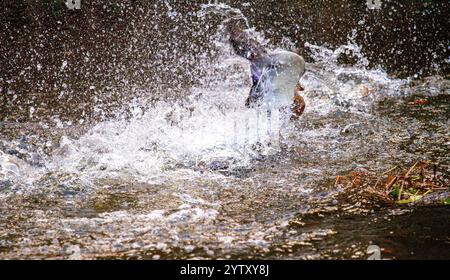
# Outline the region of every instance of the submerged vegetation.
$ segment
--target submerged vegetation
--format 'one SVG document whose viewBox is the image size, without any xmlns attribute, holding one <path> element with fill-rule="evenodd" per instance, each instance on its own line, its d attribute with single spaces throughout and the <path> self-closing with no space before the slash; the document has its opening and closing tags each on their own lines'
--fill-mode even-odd
<svg viewBox="0 0 450 280">
<path fill-rule="evenodd" d="M 335 183 L 336 186 L 342 186 L 345 188 L 363 188 L 369 193 L 396 204 L 403 204 L 422 203 L 428 205 L 450 205 L 450 186 L 449 179 L 438 173 L 438 166 L 428 161 L 418 161 L 407 169 L 395 166 L 380 175 L 374 172 L 360 172 L 354 171 L 345 176 L 337 176 Z"/>
</svg>

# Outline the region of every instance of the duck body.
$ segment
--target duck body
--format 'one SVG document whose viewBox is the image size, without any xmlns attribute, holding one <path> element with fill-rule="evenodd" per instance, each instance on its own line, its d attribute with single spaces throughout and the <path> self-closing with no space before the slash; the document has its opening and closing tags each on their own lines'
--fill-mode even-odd
<svg viewBox="0 0 450 280">
<path fill-rule="evenodd" d="M 251 61 L 252 88 L 249 95 L 247 106 L 261 102 L 269 103 L 271 106 L 280 107 L 290 106 L 294 99 L 296 92 L 296 87 L 299 82 L 300 77 L 305 73 L 305 63 L 303 58 L 297 54 L 289 51 L 280 50 L 272 52 L 265 56 L 257 58 Z"/>
<path fill-rule="evenodd" d="M 300 94 L 303 89 L 299 82 L 300 79 L 305 72 L 305 61 L 301 56 L 293 52 L 282 50 L 278 50 L 270 52 L 250 36 L 244 31 L 232 23 L 227 27 L 230 35 L 229 40 L 236 54 L 247 59 L 251 64 L 251 69 L 252 87 L 245 104 L 248 107 L 260 106 L 262 104 L 266 104 L 273 108 L 283 109 L 287 107 L 291 109 L 294 118 L 298 118 L 303 113 L 305 106 L 304 101 Z"/>
</svg>

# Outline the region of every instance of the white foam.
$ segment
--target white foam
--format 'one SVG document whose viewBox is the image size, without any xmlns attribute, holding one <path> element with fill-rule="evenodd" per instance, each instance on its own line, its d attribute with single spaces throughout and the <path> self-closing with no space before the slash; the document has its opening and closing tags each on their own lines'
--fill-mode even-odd
<svg viewBox="0 0 450 280">
<path fill-rule="evenodd" d="M 186 98 L 177 102 L 160 101 L 155 103 L 147 110 L 143 111 L 136 106 L 130 105 L 134 116 L 128 120 L 120 119 L 101 122 L 77 140 L 66 138 L 61 139 L 60 146 L 47 166 L 52 170 L 80 173 L 95 173 L 94 177 L 128 174 L 136 178 L 146 180 L 160 176 L 179 168 L 203 168 L 215 163 L 227 167 L 248 166 L 253 158 L 279 152 L 281 139 L 288 139 L 291 125 L 286 115 L 274 111 L 270 118 L 265 111 L 269 108 L 251 109 L 245 108 L 244 101 L 250 89 L 249 68 L 248 62 L 244 61 L 225 51 L 219 51 L 220 55 L 205 66 L 212 75 L 205 77 L 205 83 L 192 87 Z M 306 44 L 316 62 L 307 64 L 307 71 L 301 80 L 303 86 L 306 105 L 306 114 L 301 121 L 307 121 L 307 113 L 325 115 L 337 109 L 366 114 L 370 114 L 370 108 L 378 97 L 397 93 L 405 81 L 391 79 L 382 69 L 367 69 L 368 63 L 359 46 L 353 41 L 334 50 L 321 46 Z M 358 59 L 357 63 L 352 66 L 339 65 L 338 58 L 341 54 L 350 52 Z M 233 12 L 221 3 L 218 11 Z M 220 36 L 216 36 L 218 48 L 227 48 L 220 41 Z M 204 13 L 213 6 L 206 4 Z M 180 94 L 174 91 L 172 95 Z"/>
</svg>

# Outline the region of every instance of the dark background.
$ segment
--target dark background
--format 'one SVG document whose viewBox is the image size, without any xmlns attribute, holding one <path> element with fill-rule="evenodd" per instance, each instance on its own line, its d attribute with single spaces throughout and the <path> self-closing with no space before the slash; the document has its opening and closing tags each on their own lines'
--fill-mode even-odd
<svg viewBox="0 0 450 280">
<path fill-rule="evenodd" d="M 62 118 L 76 115 L 88 118 L 94 115 L 93 106 L 102 107 L 102 117 L 106 118 L 114 114 L 115 110 L 134 97 L 145 95 L 152 99 L 163 98 L 178 98 L 167 92 L 182 91 L 194 84 L 201 83 L 206 68 L 199 66 L 203 56 L 214 55 L 210 36 L 217 32 L 217 25 L 223 18 L 212 16 L 207 20 L 195 16 L 204 1 L 149 1 L 139 0 L 81 1 L 81 10 L 67 10 L 63 0 L 10 0 L 0 2 L 0 18 L 1 24 L 0 43 L 0 121 L 30 121 L 29 106 L 36 108 L 35 118 L 58 115 Z M 295 43 L 299 53 L 311 60 L 303 44 L 307 42 L 333 48 L 348 43 L 352 30 L 356 31 L 356 40 L 371 63 L 370 67 L 380 66 L 395 77 L 421 77 L 438 74 L 448 77 L 450 1 L 382 1 L 382 10 L 368 10 L 364 0 L 320 1 L 257 0 L 245 2 L 241 1 L 221 1 L 241 10 L 249 20 L 250 25 L 263 32 L 273 45 L 279 45 L 285 36 Z M 183 17 L 173 17 L 166 3 L 175 11 Z M 351 63 L 351 58 L 343 57 L 341 63 Z M 67 67 L 61 69 L 63 61 L 67 61 Z"/>
</svg>

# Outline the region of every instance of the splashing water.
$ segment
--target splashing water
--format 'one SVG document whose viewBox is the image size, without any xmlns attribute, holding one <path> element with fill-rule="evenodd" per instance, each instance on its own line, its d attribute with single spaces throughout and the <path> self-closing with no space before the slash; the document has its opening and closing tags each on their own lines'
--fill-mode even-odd
<svg viewBox="0 0 450 280">
<path fill-rule="evenodd" d="M 268 108 L 246 109 L 243 103 L 250 89 L 248 63 L 230 54 L 229 46 L 225 46 L 221 35 L 223 26 L 219 26 L 219 34 L 213 36 L 215 46 L 221 48 L 219 57 L 215 58 L 210 65 L 215 87 L 192 88 L 186 99 L 178 102 L 161 101 L 156 103 L 146 112 L 136 112 L 134 117 L 128 120 L 116 120 L 100 123 L 76 141 L 63 137 L 53 162 L 48 165 L 49 169 L 70 172 L 101 171 L 105 173 L 129 172 L 133 175 L 152 178 L 163 172 L 182 167 L 190 168 L 209 167 L 223 168 L 244 167 L 249 165 L 251 160 L 278 152 L 280 147 L 280 138 L 286 137 L 290 127 L 287 116 L 283 112 L 273 111 L 270 117 L 267 113 Z M 204 4 L 197 16 L 202 17 L 210 13 L 217 13 L 229 19 L 246 19 L 240 11 L 223 4 Z"/>
<path fill-rule="evenodd" d="M 269 117 L 266 112 L 269 108 L 247 109 L 243 103 L 249 91 L 249 77 L 248 63 L 235 57 L 221 35 L 223 26 L 219 25 L 219 33 L 213 36 L 214 44 L 219 50 L 220 55 L 209 64 L 216 87 L 192 88 L 186 100 L 172 103 L 165 101 L 156 102 L 147 112 L 137 112 L 135 116 L 129 120 L 116 120 L 100 123 L 76 141 L 64 137 L 54 163 L 49 164 L 50 169 L 73 172 L 102 170 L 101 174 L 126 172 L 144 179 L 149 176 L 152 178 L 162 172 L 178 168 L 219 167 L 230 169 L 248 166 L 253 159 L 279 152 L 281 139 L 288 139 L 294 128 L 288 121 L 287 115 L 276 111 Z M 301 81 L 306 88 L 305 95 L 308 106 L 306 110 L 325 115 L 337 108 L 353 112 L 368 113 L 375 98 L 362 95 L 362 89 L 383 88 L 381 95 L 397 94 L 398 90 L 407 81 L 390 79 L 383 70 L 366 70 L 368 63 L 357 43 L 351 42 L 334 50 L 323 47 L 307 44 L 306 48 L 310 49 L 315 62 L 308 65 L 308 71 Z M 219 15 L 229 20 L 247 20 L 239 10 L 224 4 L 204 4 L 196 16 L 205 17 L 210 13 Z M 338 58 L 342 53 L 352 54 L 359 59 L 353 67 L 343 67 L 338 65 Z M 261 33 L 253 32 L 256 38 L 265 43 Z M 283 144 L 291 145 L 287 140 Z"/>
</svg>

